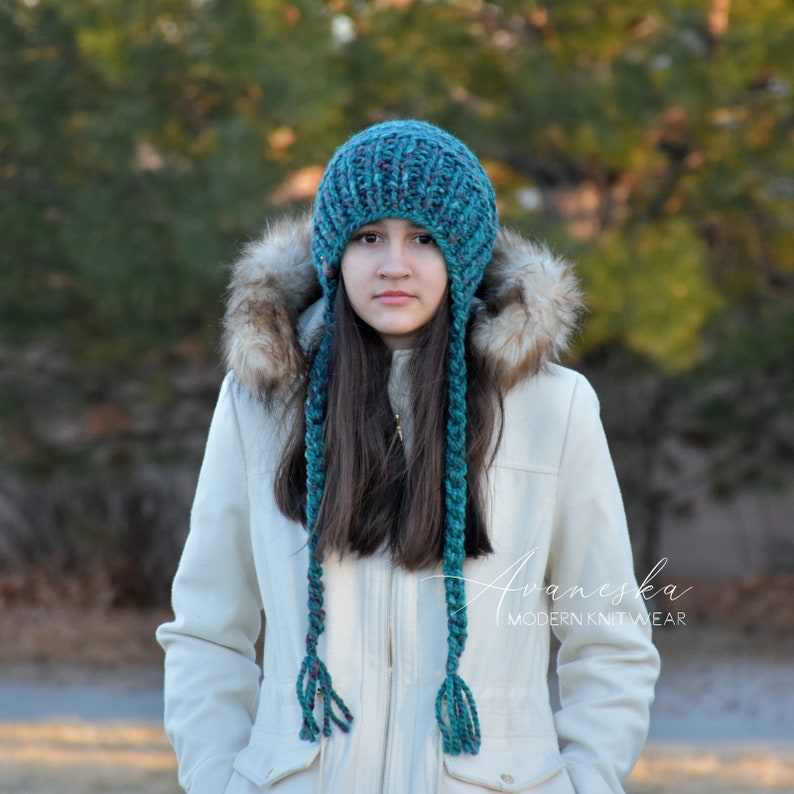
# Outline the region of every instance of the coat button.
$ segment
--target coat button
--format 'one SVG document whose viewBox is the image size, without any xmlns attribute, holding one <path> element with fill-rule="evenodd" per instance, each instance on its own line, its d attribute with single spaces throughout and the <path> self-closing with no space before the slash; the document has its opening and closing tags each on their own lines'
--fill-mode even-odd
<svg viewBox="0 0 794 794">
<path fill-rule="evenodd" d="M 500 778 L 503 782 L 507 784 L 511 784 L 514 783 L 514 777 L 507 773 L 501 773 Z"/>
</svg>

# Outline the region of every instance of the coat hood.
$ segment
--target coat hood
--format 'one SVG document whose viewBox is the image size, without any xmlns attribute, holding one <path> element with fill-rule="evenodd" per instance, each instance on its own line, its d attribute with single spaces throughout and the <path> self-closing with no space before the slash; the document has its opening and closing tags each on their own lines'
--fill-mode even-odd
<svg viewBox="0 0 794 794">
<path fill-rule="evenodd" d="M 280 220 L 271 223 L 260 238 L 248 244 L 234 266 L 224 321 L 224 350 L 226 363 L 239 383 L 256 396 L 269 399 L 286 397 L 306 370 L 303 350 L 308 332 L 322 322 L 322 294 L 312 261 L 310 217 Z M 472 309 L 471 341 L 486 356 L 504 391 L 559 358 L 566 350 L 583 310 L 582 295 L 571 266 L 551 253 L 547 247 L 528 240 L 502 226 Z"/>
</svg>

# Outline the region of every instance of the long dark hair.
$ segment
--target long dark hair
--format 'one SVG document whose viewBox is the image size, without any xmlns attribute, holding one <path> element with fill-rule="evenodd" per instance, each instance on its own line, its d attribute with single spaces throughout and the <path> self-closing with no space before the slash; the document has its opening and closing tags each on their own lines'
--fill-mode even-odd
<svg viewBox="0 0 794 794">
<path fill-rule="evenodd" d="M 445 525 L 444 481 L 447 397 L 446 362 L 449 325 L 449 302 L 447 298 L 424 329 L 411 361 L 411 406 L 414 430 L 410 453 L 407 458 L 397 430 L 388 395 L 391 352 L 376 332 L 354 313 L 341 282 L 336 294 L 334 345 L 330 367 L 325 434 L 326 455 L 324 493 L 316 526 L 321 531 L 317 553 L 353 551 L 366 556 L 388 547 L 397 563 L 412 571 L 442 560 Z M 467 556 L 475 557 L 492 552 L 485 516 L 487 471 L 501 437 L 503 414 L 502 396 L 484 358 L 467 346 L 467 476 L 468 492 L 465 548 Z M 305 385 L 294 396 L 289 409 L 290 430 L 275 482 L 277 505 L 288 518 L 306 523 L 306 474 L 303 407 Z"/>
</svg>

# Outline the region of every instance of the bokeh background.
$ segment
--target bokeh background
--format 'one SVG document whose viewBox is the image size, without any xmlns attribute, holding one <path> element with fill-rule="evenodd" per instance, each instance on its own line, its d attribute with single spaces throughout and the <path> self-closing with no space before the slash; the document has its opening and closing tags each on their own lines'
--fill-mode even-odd
<svg viewBox="0 0 794 794">
<path fill-rule="evenodd" d="M 639 579 L 665 560 L 656 582 L 692 589 L 676 607 L 688 615 L 672 642 L 683 663 L 700 626 L 730 632 L 729 653 L 779 654 L 794 622 L 794 8 L 788 0 L 522 0 L 488 3 L 481 0 L 3 0 L 0 14 L 0 667 L 51 676 L 59 664 L 107 669 L 160 663 L 150 633 L 166 611 L 211 411 L 223 373 L 218 349 L 228 265 L 272 217 L 309 206 L 327 158 L 352 132 L 379 120 L 408 117 L 429 119 L 464 139 L 479 154 L 496 188 L 503 220 L 575 261 L 590 312 L 568 363 L 586 374 L 597 388 L 629 515 Z"/>
</svg>

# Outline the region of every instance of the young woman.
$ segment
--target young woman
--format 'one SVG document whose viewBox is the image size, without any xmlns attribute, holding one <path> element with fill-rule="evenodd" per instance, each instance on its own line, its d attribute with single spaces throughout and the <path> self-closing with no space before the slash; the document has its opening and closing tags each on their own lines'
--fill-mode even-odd
<svg viewBox="0 0 794 794">
<path fill-rule="evenodd" d="M 276 224 L 246 250 L 235 271 L 225 323 L 228 370 L 212 424 L 192 514 L 191 528 L 173 588 L 174 620 L 157 631 L 166 653 L 166 726 L 179 758 L 180 782 L 192 794 L 397 793 L 505 791 L 556 794 L 619 792 L 644 743 L 658 664 L 634 576 L 622 505 L 593 390 L 582 377 L 551 362 L 564 348 L 580 312 L 580 294 L 570 269 L 542 249 L 499 227 L 493 188 L 477 159 L 459 140 L 426 122 L 396 121 L 373 126 L 350 139 L 333 155 L 319 188 L 312 219 Z M 547 677 L 551 629 L 558 638 L 559 710 L 551 710 Z M 264 613 L 264 667 L 254 661 Z"/>
</svg>

